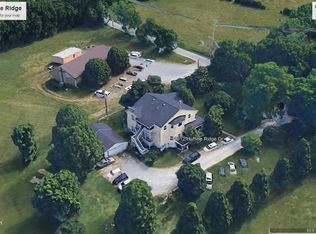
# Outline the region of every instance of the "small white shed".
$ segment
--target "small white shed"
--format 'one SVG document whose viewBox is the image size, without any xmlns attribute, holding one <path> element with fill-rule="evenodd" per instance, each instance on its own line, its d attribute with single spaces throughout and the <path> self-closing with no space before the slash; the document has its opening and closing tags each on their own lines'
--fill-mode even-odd
<svg viewBox="0 0 316 234">
<path fill-rule="evenodd" d="M 113 131 L 111 127 L 103 123 L 96 123 L 92 125 L 92 127 L 95 131 L 100 141 L 104 146 L 105 151 L 104 153 L 104 157 L 108 157 L 113 156 L 119 154 L 123 152 L 127 149 L 128 145 L 128 141 L 123 138 Z"/>
</svg>

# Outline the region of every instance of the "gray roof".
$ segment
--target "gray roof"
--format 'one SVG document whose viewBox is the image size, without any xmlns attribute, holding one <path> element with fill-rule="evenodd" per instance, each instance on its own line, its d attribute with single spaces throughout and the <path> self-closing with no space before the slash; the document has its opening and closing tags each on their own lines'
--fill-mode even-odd
<svg viewBox="0 0 316 234">
<path fill-rule="evenodd" d="M 151 93 L 147 93 L 137 101 L 134 106 L 130 108 L 136 116 L 138 121 L 144 125 L 148 127 L 155 125 L 161 127 L 166 124 L 168 120 L 174 116 L 179 110 L 195 110 L 194 108 L 185 104 L 178 98 L 176 93 L 159 94 Z"/>
<path fill-rule="evenodd" d="M 169 122 L 169 124 L 174 125 L 181 123 L 185 120 L 185 116 L 183 115 L 177 117 L 176 118 Z"/>
<path fill-rule="evenodd" d="M 98 137 L 98 138 L 104 146 L 106 151 L 107 150 L 110 149 L 112 146 L 118 143 L 122 143 L 127 142 L 126 140 L 113 131 L 111 127 L 103 123 L 95 123 L 93 124 L 92 125 L 92 129 L 94 129 Z"/>
<path fill-rule="evenodd" d="M 191 122 L 186 125 L 186 127 L 189 126 L 196 128 L 201 127 L 204 122 L 204 118 L 200 117 L 201 116 L 196 115 L 196 117 L 195 121 Z"/>
<path fill-rule="evenodd" d="M 61 68 L 74 78 L 77 78 L 82 75 L 83 71 L 84 73 L 86 62 L 87 64 L 89 60 L 98 58 L 101 59 L 106 59 L 110 49 L 111 48 L 104 45 L 99 45 L 101 46 L 96 46 L 88 49 L 87 51 L 77 58 L 67 63 L 62 65 Z"/>
</svg>

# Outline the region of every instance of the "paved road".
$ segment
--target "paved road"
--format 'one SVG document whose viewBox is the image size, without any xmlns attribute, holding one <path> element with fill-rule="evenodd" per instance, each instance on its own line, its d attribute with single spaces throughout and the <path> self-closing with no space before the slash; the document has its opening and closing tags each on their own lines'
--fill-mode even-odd
<svg viewBox="0 0 316 234">
<path fill-rule="evenodd" d="M 175 53 L 184 57 L 190 58 L 192 60 L 196 62 L 194 63 L 199 63 L 200 66 L 206 66 L 210 65 L 210 59 L 206 57 L 200 55 L 196 53 L 186 50 L 182 48 L 179 47 L 172 51 Z M 120 23 L 114 22 L 110 20 L 107 24 L 108 26 L 118 30 L 123 31 L 122 26 Z M 134 32 L 131 32 L 131 34 L 134 34 Z M 188 66 L 190 66 L 189 64 Z"/>
<path fill-rule="evenodd" d="M 210 64 L 210 59 L 206 57 L 200 55 L 196 53 L 183 49 L 179 47 L 172 51 L 175 53 L 184 57 L 190 58 L 191 59 L 199 63 L 200 66 L 209 66 Z"/>
<path fill-rule="evenodd" d="M 115 167 L 119 167 L 125 172 L 126 172 L 131 179 L 138 178 L 143 180 L 147 182 L 152 188 L 152 192 L 154 196 L 168 193 L 177 187 L 177 179 L 175 173 L 180 168 L 181 164 L 168 168 L 163 168 L 163 169 L 148 167 L 144 164 L 133 157 L 129 156 L 124 158 L 119 158 L 120 162 L 112 167 L 109 167 L 102 173 L 104 177 L 107 177 L 108 172 Z M 234 141 L 215 150 L 207 152 L 201 152 L 201 158 L 194 163 L 200 163 L 203 170 L 207 169 L 229 157 L 242 148 L 241 143 L 241 135 L 234 140 Z M 270 121 L 265 123 L 261 126 L 251 131 L 261 136 L 264 127 L 275 124 L 275 121 Z"/>
<path fill-rule="evenodd" d="M 161 77 L 163 83 L 169 83 L 173 80 L 186 77 L 190 75 L 197 69 L 197 65 L 196 63 L 188 65 L 180 64 L 176 63 L 172 63 L 161 61 L 156 61 L 151 63 L 140 72 L 138 72 L 137 77 L 138 78 L 142 80 L 146 80 L 149 75 L 156 75 Z M 143 67 L 144 59 L 142 58 L 137 59 L 133 58 L 130 58 L 130 64 L 133 66 L 138 65 L 142 65 Z"/>
</svg>

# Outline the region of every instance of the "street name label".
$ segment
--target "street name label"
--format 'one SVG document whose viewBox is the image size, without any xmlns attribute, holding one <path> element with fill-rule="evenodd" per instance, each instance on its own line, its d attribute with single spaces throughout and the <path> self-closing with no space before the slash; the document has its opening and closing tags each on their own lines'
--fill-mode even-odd
<svg viewBox="0 0 316 234">
<path fill-rule="evenodd" d="M 27 13 L 26 2 L 6 2 L 0 1 L 0 21 L 5 20 L 26 20 Z"/>
</svg>

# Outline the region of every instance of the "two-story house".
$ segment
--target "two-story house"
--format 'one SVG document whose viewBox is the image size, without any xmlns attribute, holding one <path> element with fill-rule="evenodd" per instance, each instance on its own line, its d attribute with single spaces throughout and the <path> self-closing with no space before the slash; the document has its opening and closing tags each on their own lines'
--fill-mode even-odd
<svg viewBox="0 0 316 234">
<path fill-rule="evenodd" d="M 142 97 L 131 107 L 126 110 L 127 116 L 127 124 L 129 131 L 134 134 L 131 138 L 131 144 L 136 147 L 141 154 L 146 154 L 149 148 L 154 146 L 162 150 L 169 148 L 178 148 L 182 149 L 187 148 L 188 142 L 183 141 L 182 137 L 186 127 L 191 126 L 198 128 L 202 126 L 204 119 L 196 115 L 198 111 L 192 107 L 185 104 L 178 98 L 176 93 L 159 94 L 151 93 L 147 93 Z"/>
</svg>

